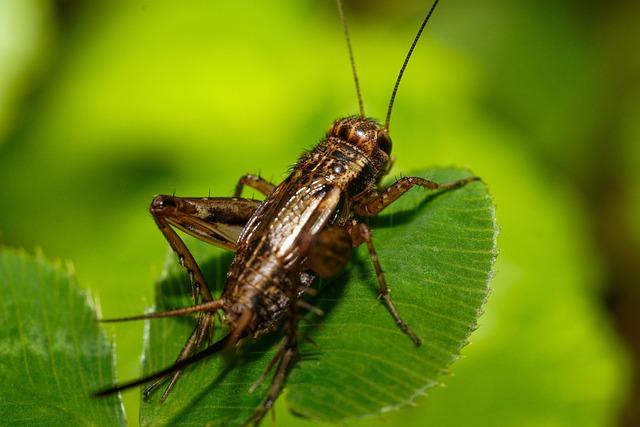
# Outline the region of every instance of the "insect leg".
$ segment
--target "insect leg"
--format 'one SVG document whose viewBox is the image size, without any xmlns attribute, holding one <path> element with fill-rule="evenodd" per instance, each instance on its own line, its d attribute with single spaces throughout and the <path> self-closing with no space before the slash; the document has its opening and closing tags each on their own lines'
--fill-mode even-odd
<svg viewBox="0 0 640 427">
<path fill-rule="evenodd" d="M 176 365 L 190 358 L 200 347 L 205 338 L 210 339 L 212 335 L 215 310 L 221 306 L 221 301 L 214 301 L 205 279 L 194 257 L 173 228 L 173 226 L 201 240 L 229 249 L 233 250 L 240 231 L 260 202 L 250 200 L 222 198 L 181 198 L 173 196 L 156 196 L 151 205 L 150 210 L 159 228 L 189 274 L 195 306 L 171 311 L 133 317 L 140 318 L 163 317 L 194 312 L 200 312 L 195 329 L 185 344 L 176 361 Z M 166 381 L 170 380 L 160 400 L 165 400 L 182 374 L 182 370 L 177 370 L 158 378 L 143 391 L 145 398 Z M 199 296 L 205 303 L 197 305 Z M 210 306 L 210 310 L 197 309 Z"/>
<path fill-rule="evenodd" d="M 306 266 L 321 278 L 326 278 L 334 276 L 341 272 L 348 263 L 351 258 L 353 251 L 352 240 L 348 231 L 343 227 L 333 225 L 326 227 L 316 235 L 310 245 L 307 257 Z"/>
<path fill-rule="evenodd" d="M 286 348 L 285 344 L 288 337 L 285 337 L 282 341 L 278 350 L 278 351 L 270 361 L 266 368 L 263 371 L 259 378 L 253 383 L 249 389 L 249 393 L 252 393 L 262 384 L 277 362 L 282 358 Z"/>
<path fill-rule="evenodd" d="M 261 405 L 247 423 L 258 423 L 272 407 L 283 388 L 286 379 L 293 364 L 296 360 L 298 355 L 297 344 L 292 343 L 288 339 L 284 344 L 285 348 L 278 364 L 277 370 L 272 380 L 271 385 L 267 394 Z"/>
<path fill-rule="evenodd" d="M 257 388 L 258 386 L 262 384 L 275 365 L 281 360 L 288 347 L 286 342 L 289 338 L 285 335 L 281 343 L 278 351 L 271 360 L 258 379 L 253 383 L 249 389 L 249 393 L 253 393 Z M 298 307 L 307 309 L 319 316 L 323 316 L 324 312 L 318 308 L 311 305 L 303 300 L 298 300 L 297 303 Z M 319 347 L 311 338 L 306 336 L 303 338 L 316 347 Z M 297 320 L 303 319 L 302 317 Z"/>
<path fill-rule="evenodd" d="M 183 369 L 200 361 L 217 354 L 237 344 L 239 338 L 244 337 L 244 328 L 246 328 L 248 322 L 241 323 L 245 326 L 241 326 L 239 321 L 238 327 L 233 331 L 200 352 L 196 352 L 198 346 L 203 340 L 206 333 L 202 332 L 206 330 L 209 326 L 204 325 L 196 328 L 192 334 L 176 362 L 164 369 L 137 379 L 95 392 L 93 397 L 101 397 L 111 395 L 147 383 L 154 382 L 143 392 L 146 398 L 153 390 L 166 381 L 171 376 L 172 380 L 168 388 L 163 395 L 162 399 L 166 398 L 174 384 Z M 208 316 L 213 323 L 213 317 L 214 313 L 206 313 L 200 321 L 206 323 Z M 249 309 L 242 315 L 246 319 L 250 319 L 253 315 L 253 311 Z M 184 351 L 189 347 L 190 351 Z"/>
<path fill-rule="evenodd" d="M 275 185 L 259 176 L 251 174 L 246 174 L 240 178 L 235 188 L 234 197 L 240 197 L 242 193 L 244 186 L 248 186 L 257 190 L 264 195 L 267 196 L 272 192 L 275 187 Z"/>
<path fill-rule="evenodd" d="M 160 379 L 164 378 L 191 365 L 221 352 L 229 345 L 229 334 L 205 349 L 166 368 L 159 371 L 131 381 L 98 391 L 93 394 L 94 397 L 102 397 L 112 395 L 125 390 Z"/>
<path fill-rule="evenodd" d="M 197 325 L 178 356 L 175 363 L 177 364 L 191 357 L 198 349 L 204 340 L 204 338 L 209 336 L 209 332 L 213 327 L 213 313 L 207 313 L 200 317 Z M 170 380 L 162 395 L 160 400 L 164 402 L 182 374 L 183 370 L 178 370 L 163 377 L 157 379 L 143 390 L 143 396 L 146 400 L 152 392 L 168 380 Z"/>
<path fill-rule="evenodd" d="M 363 243 L 367 245 L 372 263 L 374 267 L 379 285 L 379 298 L 383 299 L 387 306 L 395 322 L 401 330 L 409 336 L 416 345 L 421 345 L 421 338 L 404 322 L 391 298 L 385 278 L 371 237 L 371 230 L 366 224 L 354 222 L 349 227 L 354 247 L 358 246 Z"/>
<path fill-rule="evenodd" d="M 154 198 L 150 207 L 150 211 L 156 223 L 174 251 L 178 255 L 180 262 L 188 272 L 192 288 L 192 295 L 195 303 L 200 295 L 204 301 L 212 301 L 212 297 L 203 275 L 196 261 L 182 240 L 171 226 L 175 227 L 199 239 L 235 251 L 235 244 L 243 226 L 258 206 L 260 202 L 246 199 L 216 198 L 181 198 L 173 196 L 160 195 Z"/>
<path fill-rule="evenodd" d="M 376 191 L 364 199 L 354 203 L 353 210 L 357 215 L 364 216 L 374 216 L 396 200 L 414 186 L 420 186 L 427 189 L 434 190 L 443 190 L 459 188 L 471 182 L 480 180 L 480 178 L 475 176 L 461 179 L 450 183 L 441 184 L 425 179 L 417 177 L 403 177 L 390 186 L 380 191 Z"/>
<path fill-rule="evenodd" d="M 251 391 L 259 385 L 270 370 L 277 364 L 276 371 L 272 379 L 271 384 L 266 396 L 259 407 L 254 413 L 243 425 L 257 425 L 260 421 L 273 406 L 284 386 L 285 381 L 293 365 L 298 359 L 298 334 L 297 327 L 298 323 L 297 308 L 295 301 L 297 298 L 297 290 L 299 286 L 299 276 L 295 273 L 290 275 L 293 284 L 289 293 L 292 302 L 289 305 L 289 312 L 286 324 L 286 335 L 278 351 L 256 383 L 251 387 Z"/>
</svg>

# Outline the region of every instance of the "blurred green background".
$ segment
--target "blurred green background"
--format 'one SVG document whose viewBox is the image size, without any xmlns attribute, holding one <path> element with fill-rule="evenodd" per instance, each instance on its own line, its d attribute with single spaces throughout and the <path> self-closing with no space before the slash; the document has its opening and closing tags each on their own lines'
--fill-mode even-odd
<svg viewBox="0 0 640 427">
<path fill-rule="evenodd" d="M 359 422 L 355 425 L 468 426 L 640 426 L 640 100 L 640 2 L 571 0 L 561 1 L 443 0 L 419 45 L 400 89 L 391 125 L 397 174 L 434 165 L 468 167 L 485 179 L 495 198 L 501 232 L 492 294 L 478 330 L 444 384 L 414 407 Z M 279 0 L 270 2 L 18 0 L 0 0 L 0 243 L 74 261 L 80 283 L 91 290 L 109 317 L 140 313 L 152 302 L 153 289 L 167 246 L 146 210 L 153 195 L 163 192 L 185 196 L 230 195 L 238 176 L 251 171 L 278 182 L 301 152 L 319 140 L 335 118 L 358 111 L 344 42 L 334 0 Z M 393 80 L 429 2 L 422 1 L 344 0 L 368 114 L 383 118 Z M 108 328 L 116 343 L 118 376 L 124 380 L 138 375 L 143 325 L 130 323 Z M 137 425 L 137 392 L 123 395 L 130 423 Z M 278 425 L 311 425 L 278 409 Z"/>
</svg>

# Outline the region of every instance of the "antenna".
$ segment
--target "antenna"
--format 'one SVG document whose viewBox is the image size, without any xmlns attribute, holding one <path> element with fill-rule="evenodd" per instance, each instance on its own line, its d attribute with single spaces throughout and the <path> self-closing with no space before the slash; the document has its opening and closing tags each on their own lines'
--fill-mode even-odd
<svg viewBox="0 0 640 427">
<path fill-rule="evenodd" d="M 348 30 L 348 27 L 344 13 L 341 0 L 336 0 L 338 8 L 341 21 L 343 25 L 344 32 L 348 48 L 349 56 L 354 79 L 358 100 L 359 105 L 360 117 L 365 117 L 364 105 L 360 87 L 356 69 L 353 51 Z"/>
<path fill-rule="evenodd" d="M 393 89 L 389 104 L 385 121 L 384 129 L 388 131 L 389 130 L 389 126 L 391 114 L 395 99 L 400 82 L 416 45 L 426 25 L 433 13 L 439 1 L 440 0 L 435 0 L 428 12 L 421 25 L 413 41 L 404 61 L 402 65 Z"/>
</svg>

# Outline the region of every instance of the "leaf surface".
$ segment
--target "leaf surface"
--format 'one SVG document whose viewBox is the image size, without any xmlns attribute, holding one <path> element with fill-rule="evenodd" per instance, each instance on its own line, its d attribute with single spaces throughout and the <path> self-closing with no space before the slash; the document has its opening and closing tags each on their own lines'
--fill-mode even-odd
<svg viewBox="0 0 640 427">
<path fill-rule="evenodd" d="M 387 309 L 377 297 L 378 287 L 366 248 L 360 247 L 348 268 L 338 277 L 316 285 L 322 292 L 310 302 L 325 311 L 322 317 L 307 316 L 309 322 L 301 322 L 301 332 L 318 344 L 318 349 L 301 339 L 302 361 L 293 369 L 287 383 L 286 398 L 291 409 L 297 414 L 314 419 L 333 421 L 376 414 L 407 405 L 439 382 L 442 375 L 458 355 L 474 328 L 489 289 L 488 285 L 496 252 L 496 225 L 493 205 L 484 183 L 475 182 L 463 188 L 444 192 L 428 192 L 416 187 L 369 223 L 374 228 L 374 241 L 394 300 L 402 316 L 424 340 L 423 346 L 417 347 L 395 325 Z M 214 357 L 189 369 L 166 401 L 159 405 L 159 392 L 141 407 L 142 425 L 237 425 L 246 419 L 260 403 L 269 384 L 264 384 L 251 395 L 247 390 L 260 375 L 276 350 L 281 334 L 275 333 L 241 349 L 239 354 Z M 144 371 L 151 372 L 171 364 L 192 330 L 193 319 L 157 319 L 151 323 L 145 350 Z M 188 281 L 172 256 L 158 288 L 157 310 L 190 305 Z M 191 246 L 202 265 L 211 287 L 220 292 L 231 255 L 193 241 Z M 441 183 L 467 176 L 467 172 L 451 169 L 435 169 L 415 174 Z"/>
<path fill-rule="evenodd" d="M 99 388 L 111 383 L 114 377 L 112 348 L 97 323 L 95 310 L 85 294 L 78 289 L 72 275 L 49 263 L 41 256 L 33 257 L 17 251 L 2 249 L 0 253 L 0 289 L 2 297 L 0 304 L 0 421 L 14 425 L 84 425 L 103 426 L 126 425 L 123 408 L 117 396 L 101 399 L 93 399 L 90 395 Z"/>
</svg>

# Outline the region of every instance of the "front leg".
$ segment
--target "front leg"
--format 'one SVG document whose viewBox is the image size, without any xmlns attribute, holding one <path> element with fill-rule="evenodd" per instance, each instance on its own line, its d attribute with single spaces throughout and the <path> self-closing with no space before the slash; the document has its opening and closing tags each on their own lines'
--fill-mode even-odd
<svg viewBox="0 0 640 427">
<path fill-rule="evenodd" d="M 407 325 L 400 315 L 390 296 L 388 288 L 371 236 L 371 230 L 367 225 L 353 221 L 348 228 L 354 247 L 356 247 L 363 243 L 367 245 L 372 263 L 375 270 L 379 286 L 379 298 L 382 298 L 386 304 L 395 322 L 401 330 L 409 336 L 416 345 L 420 345 L 422 341 L 418 335 Z"/>
<path fill-rule="evenodd" d="M 404 322 L 391 298 L 386 281 L 371 236 L 371 229 L 365 224 L 354 221 L 343 227 L 335 226 L 329 226 L 321 231 L 310 245 L 306 267 L 310 268 L 314 273 L 321 277 L 330 277 L 339 273 L 347 264 L 354 248 L 366 242 L 379 285 L 379 298 L 384 300 L 395 322 L 403 332 L 410 336 L 416 345 L 421 345 L 421 340 L 415 332 Z"/>
<path fill-rule="evenodd" d="M 480 178 L 475 176 L 457 180 L 449 183 L 441 184 L 419 177 L 403 177 L 390 186 L 381 191 L 375 191 L 368 194 L 365 198 L 354 203 L 353 210 L 356 215 L 363 216 L 375 216 L 414 186 L 420 186 L 427 189 L 434 190 L 444 190 L 458 188 L 463 186 L 471 182 L 480 180 Z"/>
</svg>

